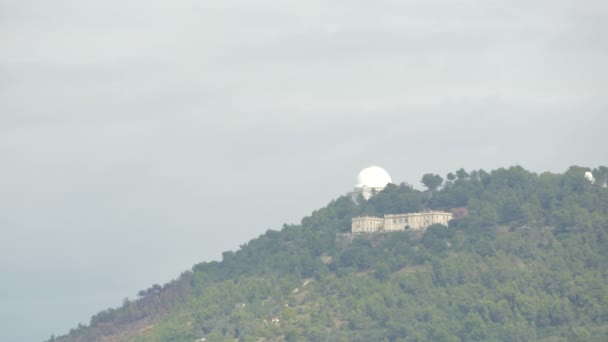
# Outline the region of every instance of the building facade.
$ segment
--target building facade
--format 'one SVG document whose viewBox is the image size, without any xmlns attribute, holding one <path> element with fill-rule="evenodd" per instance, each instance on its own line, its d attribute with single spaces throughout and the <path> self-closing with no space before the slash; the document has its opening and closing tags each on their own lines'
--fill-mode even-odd
<svg viewBox="0 0 608 342">
<path fill-rule="evenodd" d="M 448 223 L 453 217 L 452 213 L 437 211 L 427 211 L 423 212 L 402 214 L 386 214 L 383 218 L 368 216 L 352 218 L 351 225 L 351 230 L 352 234 L 396 231 L 417 230 L 423 230 L 433 224 L 437 224 L 448 225 Z"/>
</svg>

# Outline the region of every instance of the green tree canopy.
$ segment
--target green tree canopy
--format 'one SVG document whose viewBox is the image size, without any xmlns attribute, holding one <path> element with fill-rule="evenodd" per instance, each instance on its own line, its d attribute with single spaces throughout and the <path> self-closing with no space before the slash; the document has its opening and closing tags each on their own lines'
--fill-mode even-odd
<svg viewBox="0 0 608 342">
<path fill-rule="evenodd" d="M 441 186 L 443 182 L 443 178 L 441 176 L 434 174 L 428 173 L 424 175 L 423 176 L 421 182 L 431 191 L 435 191 L 437 188 Z"/>
</svg>

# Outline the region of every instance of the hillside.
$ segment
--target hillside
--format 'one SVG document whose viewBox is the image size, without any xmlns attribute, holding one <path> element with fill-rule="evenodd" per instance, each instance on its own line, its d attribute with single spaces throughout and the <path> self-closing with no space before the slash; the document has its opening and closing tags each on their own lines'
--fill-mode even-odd
<svg viewBox="0 0 608 342">
<path fill-rule="evenodd" d="M 433 191 L 417 191 L 407 184 L 391 185 L 370 199 L 357 204 L 346 197 L 341 197 L 303 219 L 300 225 L 286 225 L 279 231 L 270 230 L 245 244 L 237 252 L 225 252 L 221 262 L 202 262 L 166 285 L 155 285 L 139 292 L 137 300 L 125 301 L 121 307 L 103 311 L 92 317 L 89 325 L 74 328 L 67 335 L 50 339 L 60 341 L 361 341 L 607 341 L 608 337 L 608 192 L 604 185 L 608 179 L 608 167 L 593 169 L 595 183 L 583 178 L 586 168 L 571 167 L 563 174 L 534 174 L 520 167 L 490 171 L 459 171 L 448 174 L 446 182 L 434 176 L 435 182 L 425 182 Z M 450 210 L 454 207 L 467 215 L 447 226 L 434 225 L 422 233 L 402 232 L 349 236 L 350 218 L 361 215 L 414 212 L 427 209 Z"/>
</svg>

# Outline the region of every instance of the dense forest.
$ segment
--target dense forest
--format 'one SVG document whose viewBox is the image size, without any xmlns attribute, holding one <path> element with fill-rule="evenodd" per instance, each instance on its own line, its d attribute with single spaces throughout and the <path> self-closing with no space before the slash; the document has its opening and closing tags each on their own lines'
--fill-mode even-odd
<svg viewBox="0 0 608 342">
<path fill-rule="evenodd" d="M 222 262 L 201 262 L 171 282 L 141 290 L 136 300 L 125 300 L 122 306 L 100 312 L 91 318 L 90 324 L 72 329 L 67 335 L 49 339 L 55 341 L 449 341 L 608 341 L 608 168 L 571 167 L 563 174 L 546 173 L 536 174 L 517 166 L 490 171 L 461 169 L 442 177 L 433 173 L 421 176 L 427 191 L 418 191 L 408 184 L 390 185 L 367 201 L 340 197 L 302 220 L 300 225 L 286 225 L 279 231 L 271 230 L 241 246 L 239 250 L 223 253 Z M 422 232 L 401 232 L 349 235 L 351 218 L 356 216 L 414 212 L 428 209 L 454 210 L 459 216 L 448 226 L 434 225 Z M 594 181 L 583 177 L 586 171 L 593 172 Z"/>
</svg>

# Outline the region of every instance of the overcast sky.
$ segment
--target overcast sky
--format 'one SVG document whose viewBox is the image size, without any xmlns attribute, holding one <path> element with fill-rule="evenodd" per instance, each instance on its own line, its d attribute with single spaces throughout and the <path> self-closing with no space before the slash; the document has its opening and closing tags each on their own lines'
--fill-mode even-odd
<svg viewBox="0 0 608 342">
<path fill-rule="evenodd" d="M 48 1 L 0 0 L 0 305 L 0 341 L 37 341 L 61 334 L 105 308 L 119 306 L 125 297 L 134 298 L 138 290 L 170 281 L 197 262 L 220 259 L 222 251 L 232 250 L 269 229 L 280 229 L 283 223 L 294 223 L 352 188 L 358 170 L 373 164 L 385 167 L 396 183 L 405 181 L 417 186 L 424 172 L 445 173 L 458 169 L 488 169 L 519 164 L 535 172 L 562 172 L 571 165 L 591 166 L 608 165 L 608 153 L 605 148 L 608 119 L 608 4 L 604 1 L 547 0 L 543 1 L 323 1 L 227 0 L 223 1 L 63 0 Z"/>
</svg>

